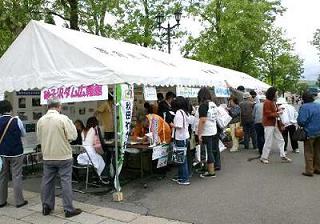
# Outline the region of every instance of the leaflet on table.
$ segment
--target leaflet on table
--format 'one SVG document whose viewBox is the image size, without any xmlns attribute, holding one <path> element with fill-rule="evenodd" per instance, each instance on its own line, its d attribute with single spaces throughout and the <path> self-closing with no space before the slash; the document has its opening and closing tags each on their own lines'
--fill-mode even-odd
<svg viewBox="0 0 320 224">
<path fill-rule="evenodd" d="M 62 103 L 75 102 L 93 101 L 104 100 L 108 99 L 108 86 L 95 84 L 91 84 L 93 85 L 70 86 L 66 86 L 56 87 L 46 88 L 41 91 L 41 103 L 42 105 L 47 104 L 47 100 L 53 97 L 56 97 L 60 99 Z"/>
</svg>

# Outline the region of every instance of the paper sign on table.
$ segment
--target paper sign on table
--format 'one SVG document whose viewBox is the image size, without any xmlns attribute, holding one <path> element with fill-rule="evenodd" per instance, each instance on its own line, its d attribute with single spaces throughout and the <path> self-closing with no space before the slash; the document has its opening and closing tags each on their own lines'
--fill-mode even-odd
<svg viewBox="0 0 320 224">
<path fill-rule="evenodd" d="M 167 156 L 163 157 L 158 159 L 157 168 L 159 168 L 167 166 L 168 158 Z"/>
<path fill-rule="evenodd" d="M 168 155 L 168 151 L 166 150 L 169 148 L 161 145 L 159 146 L 157 146 L 153 147 L 152 160 L 155 160 L 163 157 Z"/>
</svg>

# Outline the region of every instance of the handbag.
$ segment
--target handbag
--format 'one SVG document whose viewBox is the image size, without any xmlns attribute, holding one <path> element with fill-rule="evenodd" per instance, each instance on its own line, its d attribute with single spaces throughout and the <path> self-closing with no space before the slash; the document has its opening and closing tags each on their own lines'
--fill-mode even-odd
<svg viewBox="0 0 320 224">
<path fill-rule="evenodd" d="M 173 143 L 172 156 L 172 161 L 177 164 L 183 164 L 185 162 L 187 149 L 187 143 L 185 140 L 185 146 L 181 147 L 176 145 L 175 142 Z M 174 140 L 175 138 L 176 132 L 176 128 L 174 131 Z M 183 128 L 185 127 L 185 123 L 183 123 Z M 182 112 L 181 112 L 183 117 L 184 119 L 184 116 Z"/>
<path fill-rule="evenodd" d="M 235 137 L 240 138 L 238 139 L 242 139 L 244 136 L 244 134 L 243 127 L 236 127 L 235 132 Z"/>
<path fill-rule="evenodd" d="M 304 127 L 298 127 L 294 133 L 293 136 L 293 140 L 296 141 L 305 141 L 307 139 L 306 134 L 303 128 Z"/>
<path fill-rule="evenodd" d="M 177 164 L 183 164 L 185 162 L 186 156 L 187 148 L 186 146 L 182 147 L 176 146 L 176 144 L 173 144 L 173 148 L 172 161 Z"/>
<path fill-rule="evenodd" d="M 236 127 L 235 130 L 235 137 L 241 139 L 244 137 L 244 132 L 243 127 L 239 126 L 240 127 Z M 241 114 L 241 110 L 240 113 L 240 126 L 242 123 Z"/>
</svg>

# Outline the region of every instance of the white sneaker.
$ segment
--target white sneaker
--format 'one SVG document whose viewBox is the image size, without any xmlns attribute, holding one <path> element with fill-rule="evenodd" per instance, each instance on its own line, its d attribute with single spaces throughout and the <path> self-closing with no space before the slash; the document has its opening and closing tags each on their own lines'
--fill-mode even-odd
<svg viewBox="0 0 320 224">
<path fill-rule="evenodd" d="M 264 164 L 269 164 L 269 160 L 267 159 L 260 158 L 260 162 Z"/>
<path fill-rule="evenodd" d="M 289 163 L 293 161 L 289 158 L 285 156 L 286 157 L 281 157 L 282 162 L 286 162 Z"/>
<path fill-rule="evenodd" d="M 238 149 L 230 149 L 230 152 L 237 152 L 241 150 Z"/>
<path fill-rule="evenodd" d="M 190 185 L 190 182 L 188 181 L 179 181 L 178 179 L 177 184 L 182 185 Z"/>
</svg>

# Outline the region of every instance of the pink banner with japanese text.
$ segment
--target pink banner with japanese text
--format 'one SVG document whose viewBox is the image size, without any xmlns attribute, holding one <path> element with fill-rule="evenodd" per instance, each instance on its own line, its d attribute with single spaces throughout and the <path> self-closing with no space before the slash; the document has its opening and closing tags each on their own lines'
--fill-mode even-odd
<svg viewBox="0 0 320 224">
<path fill-rule="evenodd" d="M 41 104 L 43 105 L 47 104 L 47 100 L 53 97 L 58 97 L 61 101 L 62 103 L 75 102 L 93 101 L 104 100 L 108 99 L 108 86 L 101 85 L 95 84 L 91 84 L 93 85 L 70 86 L 66 86 L 56 87 L 46 88 L 41 91 Z"/>
</svg>

